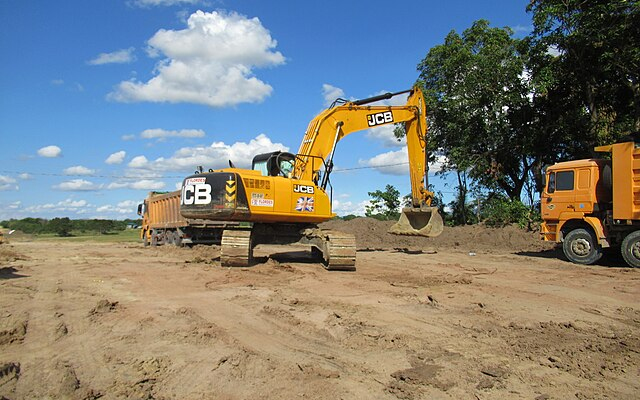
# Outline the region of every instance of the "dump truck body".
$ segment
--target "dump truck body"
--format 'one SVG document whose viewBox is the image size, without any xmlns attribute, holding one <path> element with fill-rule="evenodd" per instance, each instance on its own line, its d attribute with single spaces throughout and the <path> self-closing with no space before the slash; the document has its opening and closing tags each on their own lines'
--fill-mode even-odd
<svg viewBox="0 0 640 400">
<path fill-rule="evenodd" d="M 181 190 L 166 193 L 156 192 L 150 192 L 147 198 L 138 208 L 138 214 L 142 216 L 141 237 L 145 245 L 173 244 L 179 246 L 197 244 L 212 244 L 221 242 L 222 231 L 229 226 L 238 224 L 211 220 L 187 219 L 180 214 Z"/>
<path fill-rule="evenodd" d="M 558 163 L 546 169 L 546 185 L 541 197 L 541 212 L 543 220 L 541 227 L 541 233 L 544 240 L 562 243 L 563 252 L 570 261 L 583 264 L 592 264 L 601 258 L 603 248 L 621 248 L 624 259 L 631 266 L 640 268 L 640 144 L 632 141 L 597 147 L 595 151 L 611 153 L 611 159 L 588 159 Z"/>
</svg>

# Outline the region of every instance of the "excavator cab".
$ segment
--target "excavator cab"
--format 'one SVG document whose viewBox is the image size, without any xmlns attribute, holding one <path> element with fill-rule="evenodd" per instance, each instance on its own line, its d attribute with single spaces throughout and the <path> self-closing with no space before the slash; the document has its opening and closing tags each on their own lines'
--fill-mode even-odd
<svg viewBox="0 0 640 400">
<path fill-rule="evenodd" d="M 277 151 L 273 152 L 260 154 L 254 157 L 252 163 L 252 169 L 261 172 L 263 176 L 281 176 L 290 178 L 294 167 L 296 156 L 292 153 Z"/>
</svg>

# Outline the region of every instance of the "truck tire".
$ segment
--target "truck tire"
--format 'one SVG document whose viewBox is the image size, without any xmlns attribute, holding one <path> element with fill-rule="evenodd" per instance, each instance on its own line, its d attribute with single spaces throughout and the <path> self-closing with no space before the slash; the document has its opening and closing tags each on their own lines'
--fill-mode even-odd
<svg viewBox="0 0 640 400">
<path fill-rule="evenodd" d="M 622 255 L 626 263 L 630 266 L 636 268 L 640 268 L 640 230 L 629 233 L 625 238 L 622 243 L 621 250 Z"/>
<path fill-rule="evenodd" d="M 589 265 L 598 261 L 602 256 L 602 248 L 598 243 L 594 234 L 588 230 L 580 228 L 570 231 L 565 237 L 563 243 L 563 252 L 569 261 L 579 264 Z"/>
</svg>

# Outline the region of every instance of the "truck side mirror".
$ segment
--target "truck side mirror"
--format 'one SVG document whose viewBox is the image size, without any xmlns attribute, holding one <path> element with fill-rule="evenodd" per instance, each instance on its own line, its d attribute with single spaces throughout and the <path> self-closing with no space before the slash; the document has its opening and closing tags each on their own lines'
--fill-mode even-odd
<svg viewBox="0 0 640 400">
<path fill-rule="evenodd" d="M 138 215 L 142 215 L 143 205 L 144 204 L 139 204 L 137 209 L 137 213 Z"/>
</svg>

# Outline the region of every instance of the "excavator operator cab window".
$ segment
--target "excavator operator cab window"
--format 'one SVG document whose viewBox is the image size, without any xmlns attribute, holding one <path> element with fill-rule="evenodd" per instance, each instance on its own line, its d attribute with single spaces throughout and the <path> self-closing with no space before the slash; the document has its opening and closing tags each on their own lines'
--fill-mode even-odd
<svg viewBox="0 0 640 400">
<path fill-rule="evenodd" d="M 261 154 L 254 157 L 252 164 L 252 170 L 260 171 L 263 176 L 281 176 L 290 178 L 293 171 L 295 159 L 295 155 L 290 153 L 277 151 L 277 152 Z"/>
</svg>

